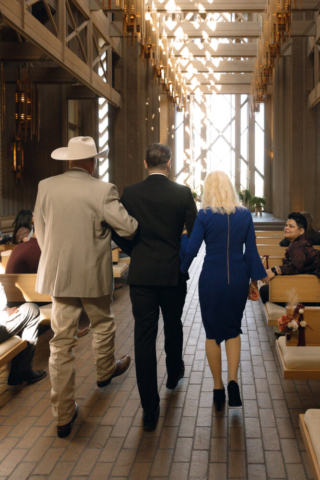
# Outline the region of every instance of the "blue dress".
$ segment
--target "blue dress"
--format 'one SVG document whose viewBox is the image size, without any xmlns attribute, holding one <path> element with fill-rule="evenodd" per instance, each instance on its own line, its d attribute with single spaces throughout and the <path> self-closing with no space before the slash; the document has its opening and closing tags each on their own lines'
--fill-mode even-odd
<svg viewBox="0 0 320 480">
<path fill-rule="evenodd" d="M 254 228 L 251 214 L 247 209 L 237 208 L 235 213 L 229 215 L 217 213 L 213 213 L 211 209 L 201 210 L 198 215 L 191 236 L 183 235 L 181 241 L 181 272 L 186 274 L 193 259 L 197 254 L 204 239 L 206 246 L 206 253 L 199 281 L 199 298 L 203 322 L 207 339 L 215 339 L 218 345 L 224 340 L 237 337 L 241 332 L 241 322 L 248 295 L 249 281 L 265 278 L 267 274 L 263 266 L 257 250 Z"/>
</svg>

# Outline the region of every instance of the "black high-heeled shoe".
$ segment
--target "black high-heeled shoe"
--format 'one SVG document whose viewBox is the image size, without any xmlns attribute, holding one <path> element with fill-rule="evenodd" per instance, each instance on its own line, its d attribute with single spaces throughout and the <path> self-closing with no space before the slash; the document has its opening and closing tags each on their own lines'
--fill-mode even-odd
<svg viewBox="0 0 320 480">
<path fill-rule="evenodd" d="M 228 387 L 229 407 L 240 407 L 242 406 L 242 402 L 241 400 L 239 386 L 236 382 L 232 380 L 232 381 L 229 382 Z"/>
<path fill-rule="evenodd" d="M 225 402 L 226 399 L 225 388 L 221 389 L 214 389 L 213 392 L 213 400 L 216 406 L 216 410 L 221 412 L 222 406 Z"/>
</svg>

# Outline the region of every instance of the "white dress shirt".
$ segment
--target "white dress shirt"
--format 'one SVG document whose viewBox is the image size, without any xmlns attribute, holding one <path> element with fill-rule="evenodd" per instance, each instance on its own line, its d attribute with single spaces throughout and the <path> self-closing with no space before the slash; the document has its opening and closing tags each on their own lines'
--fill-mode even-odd
<svg viewBox="0 0 320 480">
<path fill-rule="evenodd" d="M 7 298 L 4 289 L 3 285 L 0 282 L 0 325 L 1 325 L 5 326 L 6 324 L 7 319 L 9 316 L 9 314 L 7 310 Z"/>
</svg>

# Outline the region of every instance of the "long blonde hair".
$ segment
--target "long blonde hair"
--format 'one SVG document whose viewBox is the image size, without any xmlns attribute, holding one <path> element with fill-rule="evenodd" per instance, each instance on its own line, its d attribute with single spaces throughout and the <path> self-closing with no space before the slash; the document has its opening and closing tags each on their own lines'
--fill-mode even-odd
<svg viewBox="0 0 320 480">
<path fill-rule="evenodd" d="M 214 213 L 229 214 L 236 212 L 236 208 L 243 208 L 240 204 L 239 198 L 227 174 L 222 171 L 217 170 L 210 173 L 206 178 L 204 184 L 204 189 L 202 203 L 203 208 L 205 211 L 209 207 Z"/>
</svg>

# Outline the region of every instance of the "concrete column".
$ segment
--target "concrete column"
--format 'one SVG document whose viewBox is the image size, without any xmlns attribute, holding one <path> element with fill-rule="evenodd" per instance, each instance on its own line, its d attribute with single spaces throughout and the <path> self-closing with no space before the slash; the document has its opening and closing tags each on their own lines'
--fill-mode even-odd
<svg viewBox="0 0 320 480">
<path fill-rule="evenodd" d="M 267 204 L 265 210 L 267 212 L 272 212 L 272 182 L 273 144 L 273 116 L 272 105 L 273 101 L 272 96 L 268 96 L 265 105 L 265 173 L 264 194 L 265 198 L 266 196 Z"/>
<path fill-rule="evenodd" d="M 274 102 L 273 110 L 274 114 L 274 135 L 273 212 L 276 217 L 285 219 L 290 211 L 308 211 L 314 216 L 318 224 L 320 219 L 316 199 L 316 182 L 317 178 L 316 151 L 316 142 L 317 136 L 315 109 L 308 109 L 308 99 L 307 70 L 312 67 L 311 62 L 307 55 L 307 38 L 294 38 L 291 42 L 291 49 L 286 49 L 290 54 L 281 58 L 276 68 L 275 75 Z"/>
<path fill-rule="evenodd" d="M 238 93 L 235 96 L 235 185 L 236 191 L 240 191 L 240 179 L 241 157 L 241 97 Z"/>
</svg>

